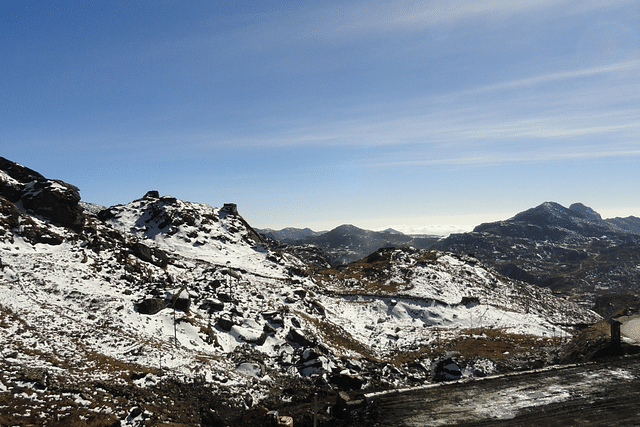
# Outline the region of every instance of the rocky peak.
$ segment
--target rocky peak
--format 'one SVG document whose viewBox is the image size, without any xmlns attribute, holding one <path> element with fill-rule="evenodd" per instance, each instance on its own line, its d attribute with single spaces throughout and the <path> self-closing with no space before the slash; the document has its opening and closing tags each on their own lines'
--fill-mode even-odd
<svg viewBox="0 0 640 427">
<path fill-rule="evenodd" d="M 558 203 L 554 202 L 545 202 L 540 205 L 517 214 L 512 220 L 523 221 L 539 225 L 545 225 L 569 219 L 570 217 L 574 216 L 574 213 Z"/>
<path fill-rule="evenodd" d="M 2 157 L 0 157 L 0 170 L 4 171 L 6 174 L 20 183 L 25 183 L 33 181 L 41 181 L 47 179 L 39 173 L 22 165 Z"/>
<path fill-rule="evenodd" d="M 36 172 L 19 164 L 0 157 L 0 196 L 29 213 L 40 216 L 56 224 L 77 230 L 81 229 L 85 218 L 82 207 L 79 206 L 80 197 L 78 188 L 72 185 L 59 180 L 48 179 Z"/>
<path fill-rule="evenodd" d="M 581 203 L 573 203 L 568 209 L 572 211 L 577 213 L 581 216 L 586 219 L 597 221 L 602 221 L 601 215 L 591 208 L 586 206 Z"/>
</svg>

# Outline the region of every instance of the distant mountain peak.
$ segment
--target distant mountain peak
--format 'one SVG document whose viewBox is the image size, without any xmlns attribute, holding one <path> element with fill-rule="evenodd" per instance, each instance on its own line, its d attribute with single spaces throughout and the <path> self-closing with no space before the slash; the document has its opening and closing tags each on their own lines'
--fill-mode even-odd
<svg viewBox="0 0 640 427">
<path fill-rule="evenodd" d="M 570 216 L 570 212 L 567 208 L 556 202 L 549 202 L 547 201 L 533 208 L 528 209 L 515 215 L 511 220 L 532 222 L 531 221 L 537 222 L 541 221 L 545 222 L 551 219 L 559 219 L 565 217 Z"/>
<path fill-rule="evenodd" d="M 382 231 L 388 233 L 393 234 L 405 234 L 401 232 L 392 228 L 388 228 Z"/>
<path fill-rule="evenodd" d="M 581 203 L 573 203 L 568 209 L 577 213 L 584 218 L 594 220 L 601 221 L 602 219 L 601 215 L 591 208 Z"/>
</svg>

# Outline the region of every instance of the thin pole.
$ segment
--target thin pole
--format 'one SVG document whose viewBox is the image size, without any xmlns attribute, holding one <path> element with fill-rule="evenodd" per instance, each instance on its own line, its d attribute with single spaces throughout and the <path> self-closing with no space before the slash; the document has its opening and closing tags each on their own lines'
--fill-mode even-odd
<svg viewBox="0 0 640 427">
<path fill-rule="evenodd" d="M 317 406 L 318 394 L 316 393 L 314 393 L 314 411 L 313 426 L 316 427 L 317 427 Z"/>
</svg>

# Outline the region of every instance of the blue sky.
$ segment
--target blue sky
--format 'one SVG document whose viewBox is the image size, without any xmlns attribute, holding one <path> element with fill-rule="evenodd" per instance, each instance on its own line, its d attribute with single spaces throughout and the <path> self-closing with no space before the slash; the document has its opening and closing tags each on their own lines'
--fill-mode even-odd
<svg viewBox="0 0 640 427">
<path fill-rule="evenodd" d="M 197 1 L 68 2 L 4 1 L 0 10 L 0 155 L 80 187 L 82 200 L 108 205 L 127 203 L 152 189 L 184 199 L 219 206 L 226 202 L 237 202 L 241 214 L 253 225 L 260 228 L 307 227 L 322 231 L 346 223 L 370 229 L 471 225 L 506 218 L 548 200 L 568 206 L 579 200 L 607 217 L 640 214 L 640 2 L 619 0 L 464 1 L 309 2 L 257 1 L 219 2 Z"/>
</svg>

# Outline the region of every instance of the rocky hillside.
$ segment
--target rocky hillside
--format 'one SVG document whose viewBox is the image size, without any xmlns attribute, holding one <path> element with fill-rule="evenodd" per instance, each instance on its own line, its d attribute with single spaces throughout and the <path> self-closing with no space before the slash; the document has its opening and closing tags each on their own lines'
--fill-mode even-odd
<svg viewBox="0 0 640 427">
<path fill-rule="evenodd" d="M 459 376 L 481 375 L 514 367 L 508 358 L 521 353 L 523 366 L 530 362 L 529 350 L 571 335 L 577 326 L 595 322 L 600 316 L 532 285 L 506 278 L 472 257 L 417 249 L 385 249 L 338 269 L 311 264 L 257 233 L 230 203 L 220 208 L 183 201 L 151 191 L 131 203 L 105 208 L 81 203 L 77 187 L 49 178 L 2 158 L 0 182 L 0 425 L 65 425 L 155 425 L 169 421 L 179 425 L 263 425 L 264 407 L 295 415 L 297 425 L 310 425 L 309 408 L 314 393 L 319 393 L 323 410 L 321 425 L 353 425 L 338 417 L 360 409 L 361 401 L 348 402 L 338 389 L 356 393 L 429 382 L 444 376 L 442 358 L 456 350 Z"/>
<path fill-rule="evenodd" d="M 634 217 L 610 219 L 602 219 L 598 213 L 580 203 L 574 204 L 567 208 L 555 203 L 547 202 L 507 220 L 479 225 L 472 232 L 452 235 L 434 244 L 437 249 L 463 253 L 472 253 L 481 260 L 509 277 L 548 287 L 578 300 L 583 300 L 604 315 L 609 315 L 623 308 L 637 304 L 640 280 L 640 234 L 636 226 L 640 220 Z"/>
<path fill-rule="evenodd" d="M 291 243 L 297 241 L 306 239 L 311 237 L 315 237 L 325 233 L 323 232 L 317 232 L 312 230 L 308 228 L 300 229 L 298 228 L 289 227 L 279 230 L 267 229 L 263 229 L 257 230 L 261 233 L 272 239 L 277 240 L 284 243 Z"/>
<path fill-rule="evenodd" d="M 289 228 L 278 231 L 266 230 L 261 231 L 267 236 L 284 243 L 293 248 L 303 248 L 311 246 L 318 248 L 326 255 L 332 265 L 344 264 L 358 260 L 384 247 L 413 247 L 423 249 L 428 248 L 440 238 L 436 236 L 410 236 L 394 230 L 374 231 L 362 229 L 352 225 L 345 224 L 327 232 L 319 233 L 306 229 L 293 234 Z"/>
</svg>

